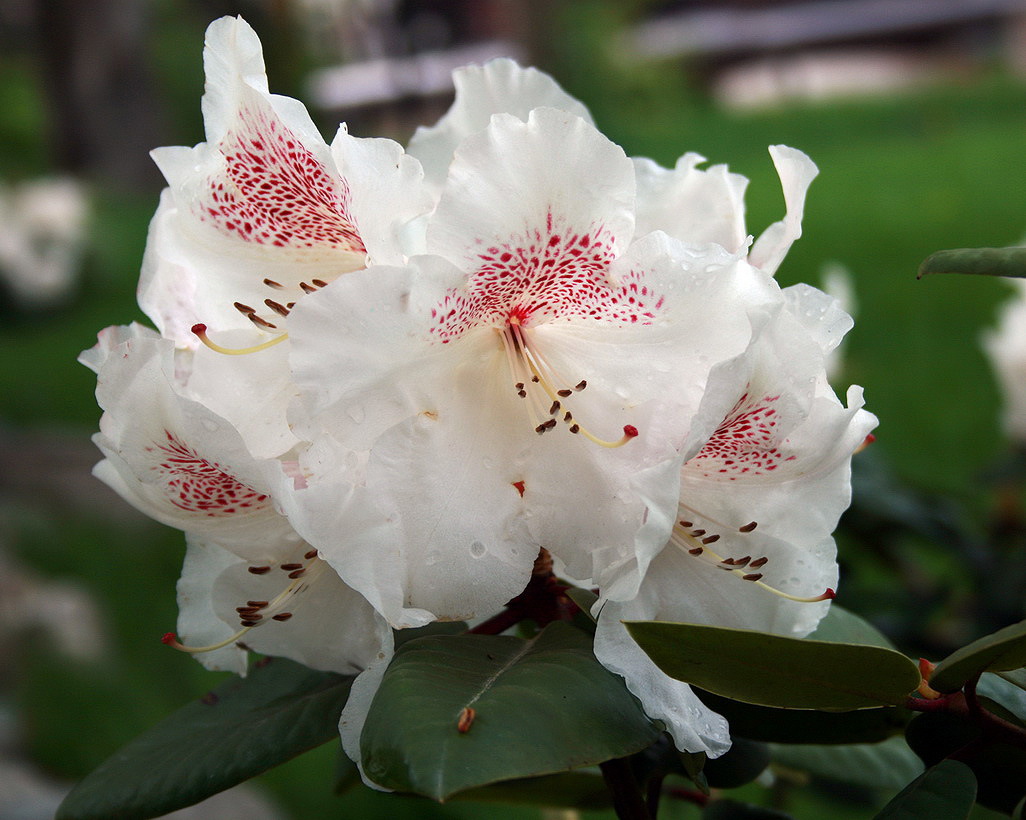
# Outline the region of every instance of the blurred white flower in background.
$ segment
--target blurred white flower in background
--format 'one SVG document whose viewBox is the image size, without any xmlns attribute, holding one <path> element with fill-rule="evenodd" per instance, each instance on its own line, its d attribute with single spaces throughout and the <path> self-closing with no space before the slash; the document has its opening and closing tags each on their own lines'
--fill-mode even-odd
<svg viewBox="0 0 1026 820">
<path fill-rule="evenodd" d="M 1002 420 L 1005 434 L 1017 444 L 1026 444 L 1026 279 L 1013 279 L 1008 282 L 1015 290 L 1015 296 L 1002 307 L 996 328 L 984 332 L 981 341 L 999 383 L 1004 402 Z"/>
<path fill-rule="evenodd" d="M 70 299 L 76 288 L 84 249 L 89 210 L 88 196 L 83 183 L 69 177 L 54 177 L 28 181 L 14 185 L 0 184 L 0 286 L 7 290 L 16 304 L 23 309 L 37 309 L 58 305 Z"/>
</svg>

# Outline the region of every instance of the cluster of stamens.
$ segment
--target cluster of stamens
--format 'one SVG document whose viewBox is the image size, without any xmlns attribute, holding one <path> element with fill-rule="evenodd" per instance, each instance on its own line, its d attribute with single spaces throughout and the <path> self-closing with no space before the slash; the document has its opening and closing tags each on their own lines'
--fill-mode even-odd
<svg viewBox="0 0 1026 820">
<path fill-rule="evenodd" d="M 227 348 L 212 341 L 207 335 L 207 328 L 205 324 L 199 323 L 192 326 L 192 331 L 204 345 L 216 352 L 228 355 L 240 355 L 262 351 L 279 343 L 288 338 L 288 334 L 284 333 L 260 344 L 244 348 Z M 232 305 L 259 329 L 265 331 L 278 329 L 277 325 L 258 314 L 257 309 L 241 302 L 236 301 Z M 264 305 L 283 319 L 288 317 L 295 305 L 296 301 L 290 301 L 284 304 L 273 299 L 265 298 Z M 312 293 L 328 285 L 326 281 L 314 278 L 308 283 L 302 280 L 298 285 L 305 295 Z M 287 287 L 266 277 L 262 283 L 275 290 L 283 290 Z"/>
<path fill-rule="evenodd" d="M 621 439 L 613 441 L 605 440 L 593 434 L 576 419 L 568 406 L 567 399 L 587 388 L 587 380 L 581 380 L 572 387 L 558 387 L 569 384 L 569 380 L 562 378 L 530 337 L 529 330 L 523 326 L 516 317 L 512 317 L 505 328 L 496 329 L 502 341 L 514 382 L 514 387 L 518 396 L 526 401 L 528 412 L 536 433 L 543 434 L 557 427 L 560 422 L 564 423 L 572 434 L 579 434 L 596 444 L 609 448 L 621 447 L 639 434 L 634 425 L 625 425 Z"/>
<path fill-rule="evenodd" d="M 829 588 L 819 595 L 807 597 L 796 596 L 782 591 L 762 581 L 764 575 L 763 570 L 769 561 L 767 555 L 753 558 L 750 554 L 739 558 L 721 556 L 709 546 L 720 540 L 721 535 L 696 526 L 692 521 L 680 519 L 675 525 L 671 535 L 671 542 L 688 554 L 715 567 L 728 572 L 773 594 L 796 602 L 812 603 L 835 598 L 835 591 Z M 755 520 L 737 528 L 738 532 L 744 534 L 751 533 L 758 525 Z"/>
<path fill-rule="evenodd" d="M 162 642 L 182 651 L 193 653 L 202 653 L 216 650 L 236 642 L 249 631 L 270 621 L 285 622 L 293 617 L 292 602 L 313 583 L 325 568 L 325 563 L 319 559 L 317 550 L 311 548 L 303 557 L 305 562 L 290 562 L 280 564 L 277 569 L 285 573 L 289 582 L 277 596 L 268 600 L 247 600 L 245 604 L 234 608 L 240 621 L 240 630 L 225 640 L 209 646 L 193 647 L 184 645 L 178 641 L 174 633 L 165 633 Z M 275 568 L 271 565 L 255 565 L 247 568 L 250 573 L 256 575 L 266 575 Z"/>
</svg>

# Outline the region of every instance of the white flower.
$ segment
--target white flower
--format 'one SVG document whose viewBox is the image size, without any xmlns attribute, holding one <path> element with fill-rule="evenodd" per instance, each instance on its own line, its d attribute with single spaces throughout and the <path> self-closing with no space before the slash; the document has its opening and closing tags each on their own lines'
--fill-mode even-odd
<svg viewBox="0 0 1026 820">
<path fill-rule="evenodd" d="M 0 185 L 0 280 L 19 304 L 27 308 L 51 306 L 67 299 L 74 290 L 78 280 L 88 218 L 89 205 L 84 185 L 69 177 L 33 180 L 9 187 Z"/>
<path fill-rule="evenodd" d="M 365 668 L 392 639 L 385 623 L 359 594 L 345 586 L 311 546 L 303 542 L 274 505 L 261 463 L 248 454 L 239 436 L 228 422 L 189 395 L 188 354 L 176 356 L 173 344 L 139 325 L 103 330 L 97 345 L 80 358 L 98 373 L 97 399 L 104 410 L 100 433 L 93 439 L 106 456 L 94 473 L 130 503 L 157 520 L 187 532 L 189 547 L 178 588 L 180 609 L 179 632 L 183 643 L 169 637 L 168 642 L 194 653 L 209 668 L 246 672 L 245 651 L 237 642 L 257 651 L 292 658 L 315 668 L 350 673 Z"/>
<path fill-rule="evenodd" d="M 184 346 L 198 345 L 191 327 L 202 322 L 212 333 L 239 328 L 281 334 L 291 304 L 345 272 L 362 268 L 369 259 L 379 262 L 401 262 L 400 231 L 406 222 L 432 206 L 430 198 L 420 185 L 421 169 L 395 142 L 382 139 L 356 139 L 340 128 L 329 149 L 300 102 L 269 93 L 259 38 L 243 19 L 226 17 L 212 23 L 207 32 L 204 59 L 206 82 L 203 109 L 207 141 L 194 147 L 165 147 L 152 154 L 169 183 L 152 223 L 139 286 L 139 303 L 164 335 Z"/>
<path fill-rule="evenodd" d="M 838 576 L 832 532 L 850 500 L 850 458 L 877 421 L 863 409 L 861 388 L 849 388 L 847 409 L 839 403 L 826 381 L 825 361 L 852 323 L 833 298 L 803 284 L 785 290 L 786 307 L 761 333 L 750 355 L 738 363 L 746 370 L 741 390 L 730 410 L 683 466 L 677 522 L 669 542 L 652 562 L 636 597 L 629 602 L 607 602 L 601 611 L 595 645 L 597 657 L 609 668 L 622 674 L 651 717 L 664 720 L 681 749 L 720 754 L 730 745 L 725 722 L 701 704 L 686 685 L 672 680 L 658 670 L 626 633 L 621 620 L 664 620 L 763 630 L 798 637 L 809 634 L 825 612 Z M 722 372 L 710 378 L 709 396 L 719 390 Z M 732 375 L 721 384 L 737 384 Z"/>
<path fill-rule="evenodd" d="M 441 199 L 425 230 L 428 255 L 414 258 L 406 268 L 377 266 L 338 280 L 297 305 L 290 320 L 292 368 L 302 401 L 292 417 L 300 436 L 335 450 L 323 463 L 350 466 L 313 474 L 308 487 L 282 500 L 296 528 L 397 627 L 439 618 L 466 618 L 496 609 L 523 588 L 540 547 L 551 549 L 571 577 L 603 580 L 612 573 L 643 570 L 644 557 L 665 541 L 675 507 L 679 453 L 713 365 L 746 351 L 754 328 L 780 299 L 772 282 L 720 247 L 691 248 L 657 233 L 633 243 L 635 179 L 632 161 L 583 119 L 553 108 L 537 108 L 524 120 L 496 114 L 486 129 L 465 140 L 456 152 Z"/>
<path fill-rule="evenodd" d="M 1026 279 L 1010 279 L 1009 283 L 1017 291 L 1015 297 L 1006 303 L 1001 311 L 997 328 L 983 333 L 982 344 L 997 378 L 1003 395 L 1004 407 L 1002 417 L 1005 434 L 1016 443 L 1026 443 Z"/>
</svg>

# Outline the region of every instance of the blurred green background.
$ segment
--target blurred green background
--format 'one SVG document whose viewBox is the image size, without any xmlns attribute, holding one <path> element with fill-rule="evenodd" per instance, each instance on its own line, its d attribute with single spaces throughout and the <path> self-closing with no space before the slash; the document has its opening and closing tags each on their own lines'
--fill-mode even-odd
<svg viewBox="0 0 1026 820">
<path fill-rule="evenodd" d="M 860 383 L 881 424 L 872 450 L 900 485 L 957 506 L 964 527 L 985 526 L 995 507 L 993 488 L 980 478 L 1006 448 L 998 426 L 999 396 L 977 340 L 1010 290 L 1001 281 L 947 277 L 916 281 L 918 262 L 938 248 L 1017 244 L 1026 233 L 1026 89 L 989 39 L 971 43 L 971 64 L 901 91 L 730 108 L 712 92 L 709 64 L 690 59 L 631 61 L 621 38 L 628 27 L 669 4 L 579 0 L 563 4 L 491 3 L 512 18 L 499 27 L 589 107 L 601 129 L 628 152 L 671 165 L 684 151 L 695 151 L 748 177 L 749 231 L 756 234 L 783 214 L 783 199 L 766 146 L 781 142 L 806 151 L 822 169 L 807 203 L 803 234 L 777 275 L 781 283 L 819 283 L 825 264 L 840 263 L 851 271 L 859 308 L 845 352 L 843 384 Z M 0 552 L 22 582 L 9 601 L 28 601 L 56 585 L 72 583 L 87 591 L 98 612 L 103 638 L 100 649 L 77 658 L 60 649 L 44 618 L 0 626 L 0 702 L 24 760 L 63 783 L 81 777 L 125 741 L 219 680 L 157 640 L 175 621 L 174 585 L 184 550 L 181 535 L 143 521 L 86 474 L 96 457 L 87 441 L 100 416 L 93 397 L 95 378 L 74 360 L 104 326 L 143 319 L 133 299 L 140 259 L 161 182 L 156 172 L 141 168 L 138 145 L 191 144 L 201 141 L 202 41 L 205 25 L 220 13 L 244 13 L 265 40 L 272 90 L 306 98 L 307 71 L 345 57 L 311 41 L 297 20 L 302 4 L 153 1 L 139 20 L 137 62 L 126 69 L 152 97 L 136 109 L 138 120 L 106 119 L 107 162 L 88 163 L 62 145 L 54 107 L 33 2 L 21 2 L 23 16 L 9 15 L 0 56 L 0 181 L 11 183 L 72 168 L 87 183 L 93 205 L 79 287 L 67 303 L 31 312 L 5 300 L 0 317 L 0 455 Z M 337 752 L 329 745 L 259 779 L 288 817 L 538 817 L 540 811 L 382 797 L 361 789 L 337 799 L 329 793 Z M 941 636 L 973 637 L 972 627 L 956 617 L 967 593 L 960 590 L 957 554 L 937 549 L 920 533 L 900 544 L 903 556 L 861 559 L 854 538 L 849 570 L 856 577 L 844 605 L 873 617 L 878 582 L 893 593 L 881 606 L 901 601 L 910 571 L 945 576 L 929 586 L 939 597 L 927 626 Z M 313 111 L 329 140 L 340 118 L 350 119 L 352 133 L 407 138 L 417 120 L 432 121 L 449 102 L 442 95 L 346 112 Z M 865 808 L 846 809 L 804 795 L 787 805 L 799 817 L 867 816 Z M 697 809 L 684 805 L 664 809 L 667 817 L 698 817 Z M 747 799 L 770 802 L 773 792 L 748 786 Z M 37 5 L 52 16 L 72 6 L 44 1 Z M 77 17 L 56 27 L 85 25 Z"/>
</svg>

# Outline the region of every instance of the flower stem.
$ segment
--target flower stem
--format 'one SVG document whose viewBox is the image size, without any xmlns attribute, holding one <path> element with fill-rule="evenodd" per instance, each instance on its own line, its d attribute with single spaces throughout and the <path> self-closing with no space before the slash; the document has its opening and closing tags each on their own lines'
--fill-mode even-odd
<svg viewBox="0 0 1026 820">
<path fill-rule="evenodd" d="M 653 820 L 653 815 L 650 814 L 628 761 L 623 758 L 619 758 L 606 761 L 600 764 L 600 769 L 612 796 L 614 808 L 619 820 Z"/>
</svg>

